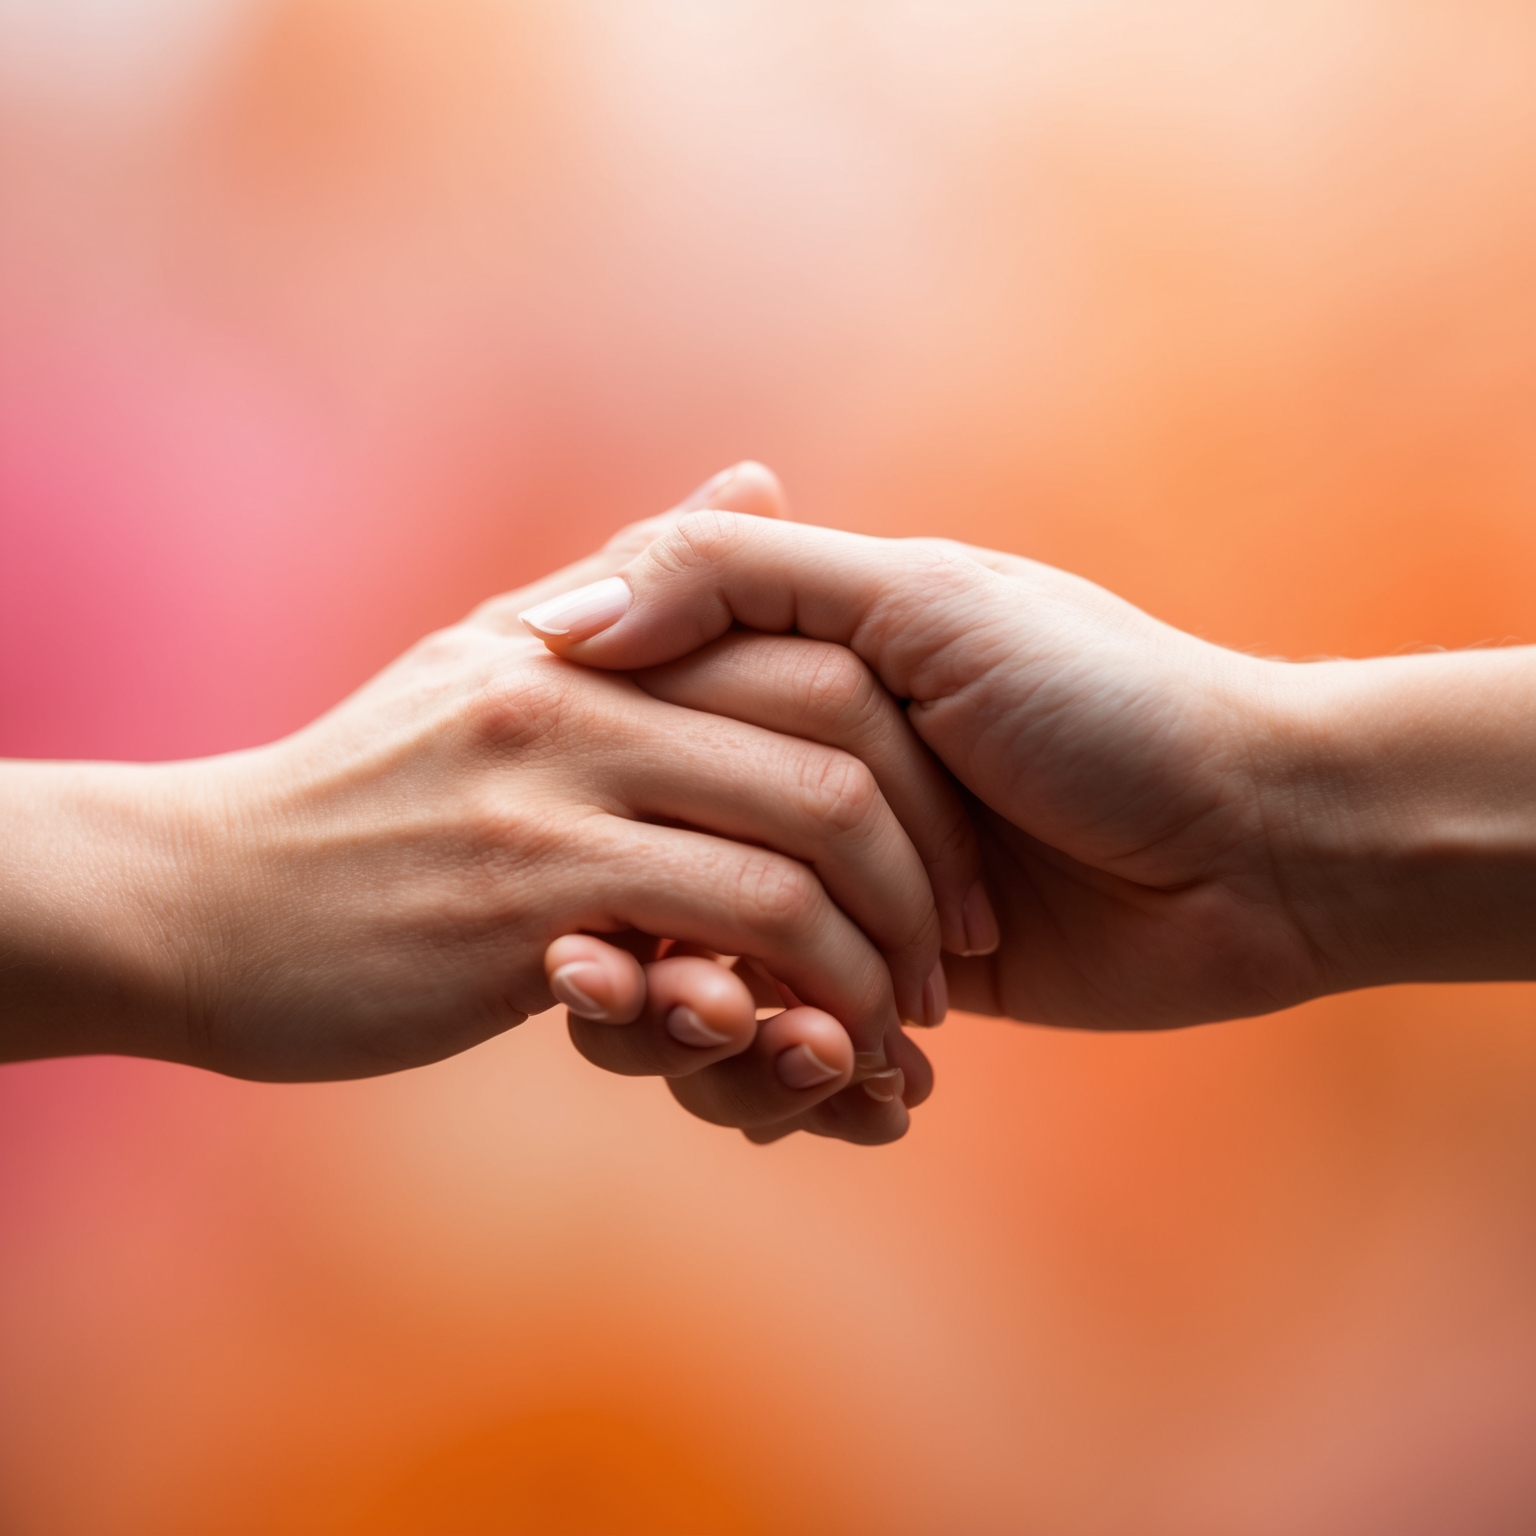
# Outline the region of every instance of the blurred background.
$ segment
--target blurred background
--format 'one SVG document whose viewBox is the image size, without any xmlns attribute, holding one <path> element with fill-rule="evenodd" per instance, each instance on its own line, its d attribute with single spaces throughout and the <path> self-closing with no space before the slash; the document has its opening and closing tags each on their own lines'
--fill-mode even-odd
<svg viewBox="0 0 1536 1536">
<path fill-rule="evenodd" d="M 875 532 L 951 534 L 1068 565 L 1215 641 L 1299 658 L 1536 638 L 1536 10 L 1503 0 L 0 0 L 0 752 L 13 756 L 182 757 L 273 739 L 328 706 L 427 628 L 571 558 L 745 454 L 777 466 L 805 519 Z M 9 1536 L 1296 1536 L 1517 1536 L 1536 1523 L 1536 988 L 1465 987 L 1362 993 L 1266 1019 L 1157 1037 L 1096 1038 L 955 1017 L 933 1042 L 941 1088 L 902 1144 L 873 1152 L 799 1138 L 764 1151 L 680 1114 L 659 1084 L 602 1077 L 576 1058 L 552 1015 L 446 1064 L 371 1083 L 276 1088 L 115 1058 L 0 1070 L 0 1528 Z"/>
</svg>

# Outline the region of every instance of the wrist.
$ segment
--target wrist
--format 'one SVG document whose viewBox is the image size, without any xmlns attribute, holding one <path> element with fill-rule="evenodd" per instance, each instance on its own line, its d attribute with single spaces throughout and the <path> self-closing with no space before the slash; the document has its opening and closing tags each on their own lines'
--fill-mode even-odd
<svg viewBox="0 0 1536 1536">
<path fill-rule="evenodd" d="M 1326 991 L 1398 982 L 1536 979 L 1536 650 L 1520 649 L 1305 664 L 1276 663 L 1267 750 L 1261 754 L 1262 812 L 1275 876 L 1289 910 L 1317 958 Z"/>
<path fill-rule="evenodd" d="M 189 1060 L 188 957 L 186 936 L 193 884 L 186 855 L 196 838 L 183 765 L 12 762 L 0 764 L 0 817 L 6 826 L 0 864 L 0 1060 L 109 1052 Z"/>
</svg>

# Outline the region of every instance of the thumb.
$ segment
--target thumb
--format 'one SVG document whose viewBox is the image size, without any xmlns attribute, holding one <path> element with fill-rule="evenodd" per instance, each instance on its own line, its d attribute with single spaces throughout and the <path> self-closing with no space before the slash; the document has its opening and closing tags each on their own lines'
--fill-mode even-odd
<svg viewBox="0 0 1536 1536">
<path fill-rule="evenodd" d="M 678 659 L 717 638 L 735 624 L 770 633 L 792 632 L 849 646 L 899 699 L 953 691 L 977 657 L 973 631 L 1007 580 L 958 547 L 934 540 L 891 540 L 710 510 L 687 515 L 615 574 L 520 613 L 523 624 L 555 652 L 588 665 L 632 671 Z M 946 654 L 950 658 L 943 680 L 923 675 Z"/>
</svg>

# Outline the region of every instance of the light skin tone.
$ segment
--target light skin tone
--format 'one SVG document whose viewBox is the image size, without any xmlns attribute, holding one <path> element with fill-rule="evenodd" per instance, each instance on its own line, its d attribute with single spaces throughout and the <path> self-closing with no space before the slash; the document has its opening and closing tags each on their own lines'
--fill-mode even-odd
<svg viewBox="0 0 1536 1536">
<path fill-rule="evenodd" d="M 1170 628 L 1087 581 L 1018 557 L 937 540 L 889 541 L 708 511 L 685 518 L 598 589 L 530 616 L 552 651 L 596 668 L 622 669 L 660 697 L 691 704 L 696 679 L 778 636 L 773 689 L 758 690 L 746 665 L 718 710 L 773 728 L 782 703 L 814 687 L 861 702 L 873 686 L 906 703 L 905 719 L 966 792 L 1002 937 L 993 954 L 944 958 L 950 999 L 968 1011 L 1093 1030 L 1172 1027 L 1269 1012 L 1331 992 L 1403 981 L 1536 980 L 1536 648 L 1295 664 L 1237 654 Z"/>
<path fill-rule="evenodd" d="M 118 1050 L 272 1079 L 358 1076 L 438 1059 L 565 1000 L 577 1048 L 610 1071 L 663 1076 L 686 1108 L 766 1142 L 798 1128 L 872 1144 L 901 1135 L 932 1074 L 896 1020 L 942 1017 L 947 990 L 967 1010 L 1088 1029 L 1166 1027 L 1269 1011 L 1331 991 L 1398 981 L 1536 979 L 1535 653 L 1530 648 L 1295 666 L 1229 653 L 1162 625 L 1087 582 L 1016 557 L 940 541 L 883 541 L 780 523 L 782 493 L 761 467 L 743 466 L 702 493 L 715 508 L 635 525 L 603 552 L 430 638 L 337 710 L 285 743 L 195 765 L 0 764 L 0 1059 Z M 519 611 L 556 655 L 633 679 L 564 668 L 517 632 Z"/>
<path fill-rule="evenodd" d="M 272 746 L 188 764 L 0 763 L 0 1059 L 108 1052 L 150 1056 L 277 1082 L 354 1077 L 425 1064 L 483 1041 L 562 999 L 596 1017 L 571 1019 L 576 1045 L 614 1070 L 663 1076 L 695 1115 L 744 1128 L 792 1126 L 869 1144 L 894 1139 L 932 1083 L 926 1061 L 899 1025 L 942 1018 L 940 943 L 963 943 L 965 903 L 980 874 L 979 855 L 959 798 L 893 708 L 861 759 L 837 744 L 842 722 L 811 706 L 792 735 L 671 702 L 633 682 L 557 659 L 517 623 L 516 612 L 614 570 L 671 524 L 664 518 L 630 529 L 601 554 L 538 585 L 496 600 L 420 644 L 314 725 Z M 771 516 L 777 509 L 777 484 L 750 465 L 695 497 Z M 724 704 L 707 658 L 677 668 L 677 685 L 710 706 Z M 761 997 L 780 1010 L 759 1022 Z"/>
</svg>

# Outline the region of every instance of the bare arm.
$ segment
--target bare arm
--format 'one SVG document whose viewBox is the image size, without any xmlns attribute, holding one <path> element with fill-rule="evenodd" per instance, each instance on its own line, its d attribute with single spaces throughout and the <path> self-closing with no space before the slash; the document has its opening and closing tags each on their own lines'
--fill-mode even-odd
<svg viewBox="0 0 1536 1536">
<path fill-rule="evenodd" d="M 185 969 L 172 935 L 178 913 L 188 904 L 186 846 L 196 835 L 191 818 L 174 810 L 186 790 L 173 767 L 3 761 L 0 771 L 0 1060 L 99 1052 L 185 1053 L 185 1044 L 175 1038 L 186 1022 L 180 1001 L 186 993 Z"/>
</svg>

